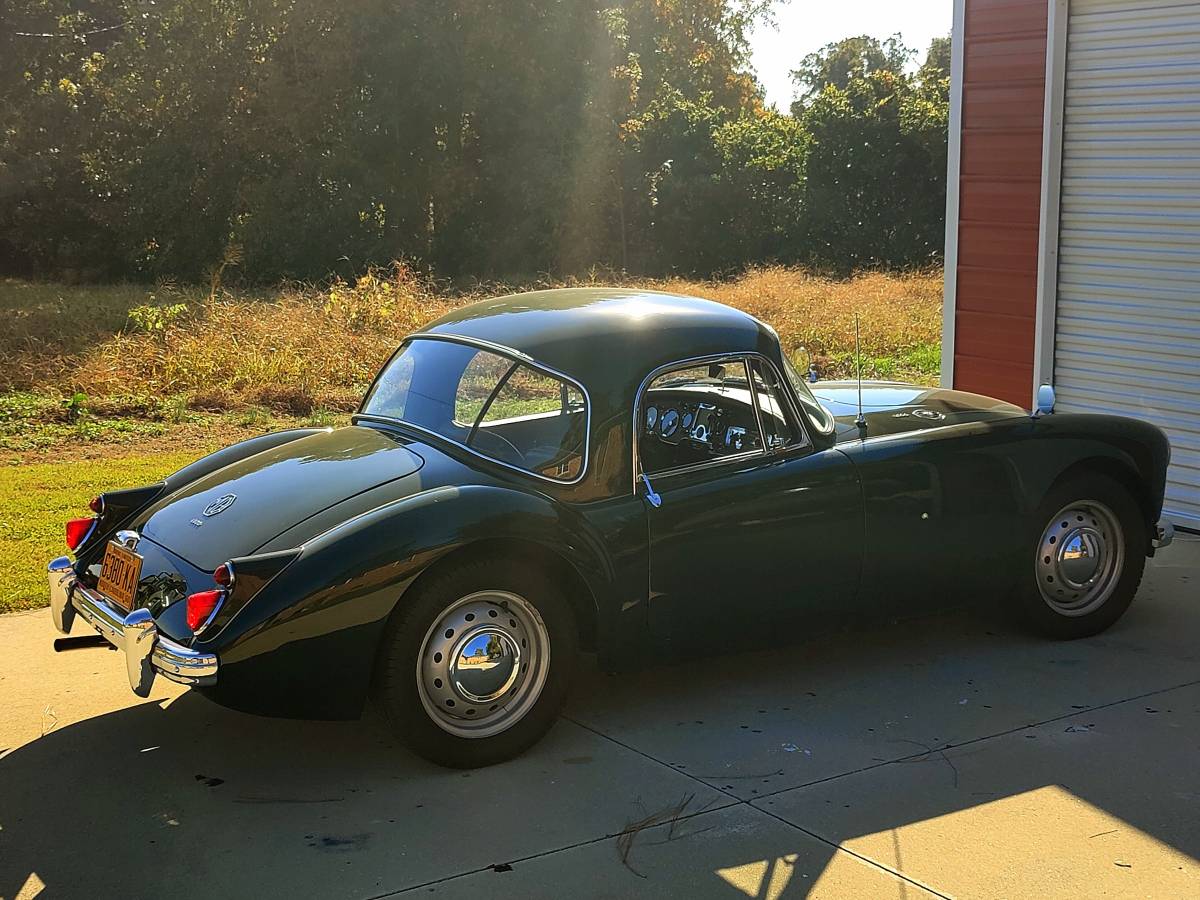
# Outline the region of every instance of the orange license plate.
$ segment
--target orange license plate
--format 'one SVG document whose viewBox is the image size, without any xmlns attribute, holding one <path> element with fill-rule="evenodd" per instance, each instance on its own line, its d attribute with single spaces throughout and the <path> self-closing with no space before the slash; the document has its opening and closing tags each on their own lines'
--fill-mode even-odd
<svg viewBox="0 0 1200 900">
<path fill-rule="evenodd" d="M 110 542 L 107 546 L 97 587 L 100 592 L 127 610 L 131 610 L 134 606 L 143 558 L 139 555 L 115 542 Z"/>
</svg>

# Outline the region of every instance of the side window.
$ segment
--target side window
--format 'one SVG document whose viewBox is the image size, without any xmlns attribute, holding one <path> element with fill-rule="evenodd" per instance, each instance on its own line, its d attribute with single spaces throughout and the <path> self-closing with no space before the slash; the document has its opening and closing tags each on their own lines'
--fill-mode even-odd
<svg viewBox="0 0 1200 900">
<path fill-rule="evenodd" d="M 488 399 L 496 387 L 514 365 L 513 361 L 497 354 L 482 350 L 475 352 L 462 373 L 455 396 L 454 419 L 457 425 L 469 428 L 478 417 Z"/>
<path fill-rule="evenodd" d="M 468 438 L 467 445 L 487 455 L 556 480 L 574 480 L 580 473 L 583 465 L 587 418 L 585 398 L 576 386 L 520 363 L 514 367 L 482 409 L 475 412 L 478 418 Z"/>
<path fill-rule="evenodd" d="M 576 406 L 582 407 L 582 399 L 576 388 L 546 374 L 519 364 L 498 391 L 481 420 L 481 425 L 543 413 L 559 413 L 563 411 L 564 403 L 563 390 L 574 397 Z M 568 395 L 566 406 L 570 407 L 572 400 Z"/>
<path fill-rule="evenodd" d="M 787 447 L 801 442 L 802 438 L 788 410 L 782 389 L 772 367 L 757 359 L 753 359 L 750 366 L 759 407 L 766 448 L 772 450 Z"/>
<path fill-rule="evenodd" d="M 657 376 L 643 393 L 639 415 L 640 428 L 639 453 L 643 470 L 651 474 L 708 462 L 738 455 L 762 451 L 763 445 L 754 408 L 746 362 L 739 360 L 682 367 Z"/>
</svg>

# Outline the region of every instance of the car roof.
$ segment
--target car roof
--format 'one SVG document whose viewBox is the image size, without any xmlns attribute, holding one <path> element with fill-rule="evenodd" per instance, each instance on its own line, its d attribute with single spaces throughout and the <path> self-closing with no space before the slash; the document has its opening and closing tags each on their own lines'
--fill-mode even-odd
<svg viewBox="0 0 1200 900">
<path fill-rule="evenodd" d="M 778 340 L 766 325 L 744 312 L 711 300 L 650 290 L 604 287 L 554 289 L 506 295 L 457 308 L 424 328 L 421 333 L 470 338 L 509 348 L 579 381 L 598 401 L 601 394 L 617 405 L 625 405 L 650 370 L 675 361 L 729 352 L 757 352 L 777 357 Z"/>
</svg>

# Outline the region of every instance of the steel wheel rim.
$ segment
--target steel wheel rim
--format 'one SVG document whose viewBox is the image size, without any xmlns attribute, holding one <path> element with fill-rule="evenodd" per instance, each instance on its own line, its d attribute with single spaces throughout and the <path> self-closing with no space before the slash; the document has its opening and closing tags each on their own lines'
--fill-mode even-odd
<svg viewBox="0 0 1200 900">
<path fill-rule="evenodd" d="M 1038 544 L 1035 571 L 1041 596 L 1048 606 L 1058 614 L 1070 617 L 1084 616 L 1100 608 L 1113 593 L 1124 567 L 1125 540 L 1118 518 L 1108 506 L 1093 500 L 1072 502 L 1061 509 L 1047 525 Z"/>
<path fill-rule="evenodd" d="M 507 591 L 487 590 L 464 596 L 443 610 L 425 634 L 416 664 L 416 681 L 421 704 L 434 723 L 444 731 L 462 738 L 486 738 L 506 731 L 527 714 L 541 696 L 549 672 L 550 648 L 549 632 L 536 608 L 521 596 Z"/>
</svg>

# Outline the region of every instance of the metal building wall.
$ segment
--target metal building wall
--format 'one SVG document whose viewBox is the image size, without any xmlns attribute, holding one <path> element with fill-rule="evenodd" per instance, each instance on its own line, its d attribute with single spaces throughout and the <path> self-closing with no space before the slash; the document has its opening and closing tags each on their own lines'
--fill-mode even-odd
<svg viewBox="0 0 1200 900">
<path fill-rule="evenodd" d="M 946 351 L 942 382 L 1029 406 L 1032 392 L 1046 43 L 1047 0 L 959 0 L 956 12 L 956 49 L 960 67 L 952 93 L 951 167 L 948 199 Z"/>
<path fill-rule="evenodd" d="M 1059 410 L 1126 414 L 1156 423 L 1168 433 L 1173 447 L 1165 508 L 1176 523 L 1200 529 L 1200 4 L 1166 0 L 1070 0 L 1067 17 L 1053 373 Z"/>
</svg>

